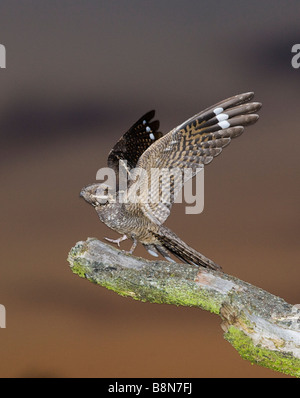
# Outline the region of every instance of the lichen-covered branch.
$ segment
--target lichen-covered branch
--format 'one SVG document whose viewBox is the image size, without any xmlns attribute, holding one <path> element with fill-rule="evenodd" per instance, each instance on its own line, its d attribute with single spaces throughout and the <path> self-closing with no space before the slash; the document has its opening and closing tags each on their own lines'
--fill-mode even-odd
<svg viewBox="0 0 300 398">
<path fill-rule="evenodd" d="M 244 359 L 280 372 L 295 376 L 300 378 L 300 310 L 295 306 L 290 305 L 280 298 L 227 274 L 218 272 L 187 264 L 171 263 L 163 261 L 150 261 L 127 254 L 96 239 L 89 238 L 86 242 L 79 242 L 71 250 L 68 258 L 72 271 L 80 276 L 125 296 L 129 296 L 137 300 L 160 303 L 199 307 L 219 315 L 222 319 L 221 326 L 225 332 L 224 336 L 240 354 Z"/>
</svg>

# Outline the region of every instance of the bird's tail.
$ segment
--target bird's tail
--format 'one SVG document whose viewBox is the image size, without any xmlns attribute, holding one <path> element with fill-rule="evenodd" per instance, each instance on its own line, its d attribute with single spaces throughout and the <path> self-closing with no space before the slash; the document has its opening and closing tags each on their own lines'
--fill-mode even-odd
<svg viewBox="0 0 300 398">
<path fill-rule="evenodd" d="M 177 236 L 177 235 L 167 228 L 161 225 L 159 232 L 154 234 L 157 238 L 161 245 L 155 245 L 155 247 L 166 259 L 170 260 L 170 257 L 168 257 L 168 252 L 172 253 L 175 256 L 185 263 L 197 265 L 201 266 L 215 270 L 221 271 L 223 269 L 211 260 L 206 257 L 189 246 Z M 167 253 L 165 249 L 167 249 Z"/>
</svg>

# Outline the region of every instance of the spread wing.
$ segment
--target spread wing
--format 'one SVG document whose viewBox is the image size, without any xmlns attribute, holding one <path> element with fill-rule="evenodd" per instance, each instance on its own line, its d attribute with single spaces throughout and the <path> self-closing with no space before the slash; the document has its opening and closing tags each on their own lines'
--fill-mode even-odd
<svg viewBox="0 0 300 398">
<path fill-rule="evenodd" d="M 143 116 L 122 136 L 109 153 L 107 162 L 109 167 L 113 169 L 118 177 L 119 169 L 119 161 L 127 161 L 127 167 L 128 171 L 136 166 L 138 160 L 143 153 L 147 149 L 157 140 L 162 137 L 162 133 L 158 131 L 159 127 L 159 120 L 151 121 L 155 115 L 155 111 L 153 110 Z"/>
<path fill-rule="evenodd" d="M 182 169 L 190 169 L 189 179 L 198 173 L 205 165 L 210 163 L 232 140 L 242 134 L 245 126 L 255 123 L 259 117 L 254 113 L 260 109 L 261 104 L 256 102 L 250 102 L 254 95 L 252 92 L 231 97 L 214 105 L 195 115 L 165 135 L 144 152 L 137 163 L 132 180 L 127 193 L 129 205 L 133 202 L 138 203 L 144 214 L 153 222 L 161 225 L 169 216 L 171 207 L 178 193 L 186 181 L 182 175 Z M 162 172 L 171 169 L 177 171 L 170 175 L 169 181 L 161 176 Z M 139 173 L 140 169 L 145 171 L 144 174 Z"/>
</svg>

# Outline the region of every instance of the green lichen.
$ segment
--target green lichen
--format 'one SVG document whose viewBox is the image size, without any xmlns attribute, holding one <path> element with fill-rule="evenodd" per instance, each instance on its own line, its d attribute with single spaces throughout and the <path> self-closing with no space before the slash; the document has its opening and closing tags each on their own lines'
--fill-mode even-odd
<svg viewBox="0 0 300 398">
<path fill-rule="evenodd" d="M 224 337 L 238 351 L 242 358 L 259 365 L 283 373 L 300 378 L 300 359 L 295 358 L 292 354 L 287 353 L 283 353 L 279 351 L 271 350 L 254 345 L 252 340 L 243 332 L 234 326 L 230 326 Z"/>
<path fill-rule="evenodd" d="M 85 278 L 85 274 L 84 270 L 80 264 L 75 264 L 77 263 L 73 262 L 72 267 L 72 272 L 82 278 Z"/>
<path fill-rule="evenodd" d="M 127 296 L 139 301 L 157 303 L 171 304 L 179 306 L 193 306 L 198 307 L 216 314 L 219 314 L 222 303 L 222 298 L 215 296 L 203 289 L 195 288 L 194 284 L 187 281 L 180 281 L 174 276 L 169 278 L 167 282 L 162 285 L 158 284 L 151 286 L 145 286 L 138 279 L 138 273 L 133 271 L 131 276 L 128 270 L 126 279 L 113 276 L 109 277 L 109 272 L 105 273 L 105 281 L 101 278 L 93 279 L 89 278 L 90 264 L 85 267 L 84 258 L 80 257 L 77 259 L 70 255 L 70 260 L 72 272 L 83 278 L 87 279 L 117 293 L 122 296 Z"/>
<path fill-rule="evenodd" d="M 165 287 L 163 302 L 173 304 L 185 306 L 193 306 L 201 308 L 215 314 L 219 314 L 222 303 L 221 295 L 219 298 L 217 295 L 200 288 L 195 287 L 195 283 L 188 283 L 188 281 L 185 283 L 178 283 L 178 280 L 174 279 L 175 280 L 169 279 Z"/>
<path fill-rule="evenodd" d="M 224 295 L 209 285 L 195 283 L 197 272 L 185 266 L 185 276 L 170 264 L 161 262 L 151 263 L 151 267 L 143 266 L 124 268 L 119 264 L 119 259 L 115 260 L 111 266 L 96 259 L 94 255 L 90 256 L 85 253 L 89 249 L 87 242 L 78 242 L 70 252 L 68 259 L 73 273 L 79 276 L 124 296 L 145 302 L 171 304 L 179 306 L 191 306 L 198 307 L 216 314 L 221 314 L 222 319 L 227 319 L 230 325 L 224 337 L 230 342 L 243 358 L 251 362 L 279 372 L 300 378 L 300 360 L 296 358 L 290 353 L 282 353 L 279 348 L 285 343 L 280 340 L 273 341 L 277 350 L 270 350 L 254 344 L 252 340 L 246 333 L 252 334 L 254 326 L 245 314 L 239 310 L 235 313 L 228 303 L 234 302 L 234 295 L 241 292 L 234 290 L 229 300 L 224 304 Z M 251 303 L 245 302 L 245 308 L 251 307 Z M 239 324 L 244 331 L 238 328 Z"/>
</svg>

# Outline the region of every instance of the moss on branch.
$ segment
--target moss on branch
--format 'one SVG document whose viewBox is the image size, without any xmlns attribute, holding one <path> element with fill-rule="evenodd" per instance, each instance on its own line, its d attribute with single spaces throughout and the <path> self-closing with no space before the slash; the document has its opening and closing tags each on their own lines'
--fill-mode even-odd
<svg viewBox="0 0 300 398">
<path fill-rule="evenodd" d="M 161 261 L 150 261 L 132 256 L 90 237 L 86 242 L 79 242 L 71 249 L 68 258 L 72 271 L 79 276 L 115 292 L 123 296 L 127 296 L 139 301 L 198 307 L 219 315 L 222 320 L 221 326 L 225 332 L 224 337 L 239 353 L 246 360 L 295 377 L 300 377 L 300 323 L 291 323 L 289 319 L 294 319 L 295 315 L 294 307 L 278 297 L 227 274 L 188 264 L 172 263 Z"/>
</svg>

